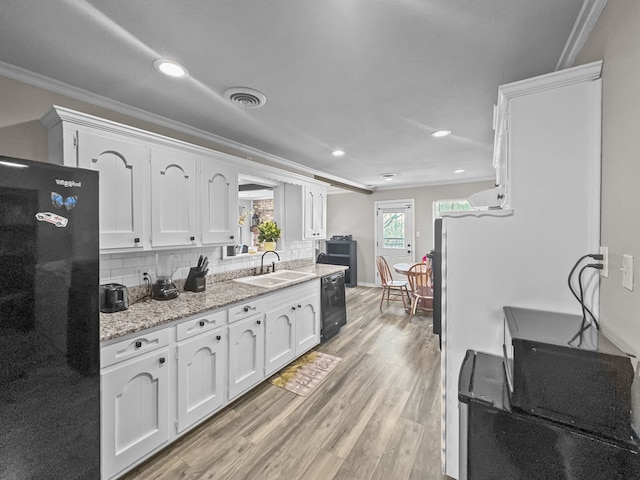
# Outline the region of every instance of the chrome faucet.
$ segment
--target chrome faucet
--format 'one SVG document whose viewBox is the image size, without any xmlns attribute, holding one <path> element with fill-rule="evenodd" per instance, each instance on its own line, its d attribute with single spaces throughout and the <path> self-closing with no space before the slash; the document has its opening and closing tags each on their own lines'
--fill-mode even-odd
<svg viewBox="0 0 640 480">
<path fill-rule="evenodd" d="M 279 254 L 275 251 L 270 251 L 272 250 L 264 252 L 264 253 L 261 258 L 261 262 L 260 273 L 261 274 L 265 273 L 263 267 L 264 258 L 266 254 L 272 253 L 276 255 L 279 261 L 280 261 L 280 259 Z M 272 272 L 275 272 L 275 260 L 272 264 Z"/>
</svg>

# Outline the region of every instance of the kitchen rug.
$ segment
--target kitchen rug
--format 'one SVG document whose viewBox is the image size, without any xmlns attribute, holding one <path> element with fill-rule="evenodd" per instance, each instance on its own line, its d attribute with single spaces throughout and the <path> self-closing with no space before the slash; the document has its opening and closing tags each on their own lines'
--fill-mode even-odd
<svg viewBox="0 0 640 480">
<path fill-rule="evenodd" d="M 307 396 L 338 364 L 343 359 L 327 354 L 315 351 L 301 357 L 269 380 L 272 384 L 285 389 L 301 396 Z"/>
</svg>

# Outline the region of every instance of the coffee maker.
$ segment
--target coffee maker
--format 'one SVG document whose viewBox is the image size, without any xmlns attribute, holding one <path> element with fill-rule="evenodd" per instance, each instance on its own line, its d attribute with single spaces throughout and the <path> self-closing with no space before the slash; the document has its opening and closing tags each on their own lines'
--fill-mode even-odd
<svg viewBox="0 0 640 480">
<path fill-rule="evenodd" d="M 180 294 L 175 284 L 173 283 L 172 278 L 179 266 L 181 258 L 176 255 L 160 255 L 156 254 L 156 267 L 155 265 L 156 280 L 152 287 L 152 297 L 157 300 L 167 300 L 175 298 Z"/>
</svg>

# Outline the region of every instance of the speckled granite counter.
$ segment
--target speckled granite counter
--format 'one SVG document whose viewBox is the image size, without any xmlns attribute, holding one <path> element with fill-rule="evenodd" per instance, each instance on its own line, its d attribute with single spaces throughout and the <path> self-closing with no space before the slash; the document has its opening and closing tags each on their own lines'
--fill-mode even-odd
<svg viewBox="0 0 640 480">
<path fill-rule="evenodd" d="M 147 300 L 132 304 L 127 310 L 115 313 L 100 313 L 100 341 L 105 342 L 113 340 L 123 336 L 172 322 L 187 317 L 223 307 L 239 302 L 310 281 L 322 276 L 345 270 L 347 267 L 337 265 L 321 264 L 312 264 L 294 269 L 299 271 L 315 273 L 318 277 L 309 277 L 282 287 L 264 288 L 242 284 L 231 280 L 219 282 L 207 281 L 206 291 L 198 293 L 181 291 L 178 298 L 166 301 Z"/>
</svg>

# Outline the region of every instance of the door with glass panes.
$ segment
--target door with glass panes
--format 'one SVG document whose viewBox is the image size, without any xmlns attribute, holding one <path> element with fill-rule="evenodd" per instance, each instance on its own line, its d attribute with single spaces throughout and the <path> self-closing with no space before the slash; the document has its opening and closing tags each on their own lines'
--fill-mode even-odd
<svg viewBox="0 0 640 480">
<path fill-rule="evenodd" d="M 383 256 L 387 262 L 395 279 L 405 278 L 393 271 L 393 265 L 399 263 L 415 263 L 413 243 L 414 243 L 413 224 L 414 220 L 413 216 L 414 204 L 413 200 L 397 200 L 386 202 L 375 202 L 376 226 L 376 256 Z M 380 285 L 379 273 L 375 271 L 376 285 Z"/>
</svg>

